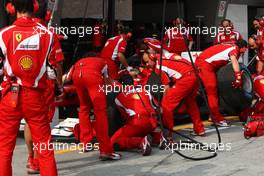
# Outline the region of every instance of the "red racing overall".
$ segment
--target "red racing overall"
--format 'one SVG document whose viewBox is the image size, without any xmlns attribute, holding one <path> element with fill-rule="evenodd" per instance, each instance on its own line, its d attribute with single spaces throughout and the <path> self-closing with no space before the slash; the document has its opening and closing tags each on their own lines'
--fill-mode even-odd
<svg viewBox="0 0 264 176">
<path fill-rule="evenodd" d="M 214 43 L 215 45 L 220 44 L 233 44 L 237 41 L 242 39 L 242 35 L 239 32 L 231 30 L 229 34 L 222 32 L 223 33 L 218 33 L 215 39 Z"/>
<path fill-rule="evenodd" d="M 54 40 L 53 35 L 47 28 L 40 26 L 30 18 L 26 17 L 21 17 L 15 21 L 13 25 L 3 29 L 0 33 L 0 45 L 4 58 L 4 81 L 1 86 L 2 88 L 2 95 L 3 97 L 0 104 L 0 155 L 0 176 L 12 176 L 12 167 L 11 167 L 13 151 L 16 143 L 16 138 L 21 119 L 24 118 L 29 126 L 32 133 L 32 136 L 34 147 L 37 151 L 39 157 L 40 173 L 43 176 L 56 176 L 57 174 L 56 164 L 52 147 L 50 143 L 51 137 L 51 131 L 48 117 L 47 116 L 48 108 L 46 104 L 47 101 L 43 95 L 46 91 L 47 85 L 47 79 L 46 68 L 47 62 L 52 65 L 56 64 L 55 55 L 53 45 Z"/>
<path fill-rule="evenodd" d="M 165 95 L 162 100 L 163 120 L 165 126 L 172 130 L 174 126 L 174 111 L 183 99 L 184 99 L 187 111 L 191 117 L 194 125 L 194 131 L 198 134 L 204 132 L 203 124 L 201 120 L 198 106 L 196 102 L 196 98 L 199 87 L 199 85 L 190 62 L 180 57 L 179 55 L 175 54 L 168 53 L 163 56 L 162 67 L 162 71 L 166 73 L 170 78 L 176 82 L 173 87 L 169 89 Z M 156 71 L 159 72 L 160 65 L 158 60 L 156 66 Z"/>
<path fill-rule="evenodd" d="M 141 146 L 145 136 L 149 135 L 154 131 L 157 126 L 157 122 L 156 115 L 154 108 L 154 100 L 150 94 L 150 93 L 142 89 L 137 89 L 131 85 L 131 90 L 121 93 L 116 97 L 115 102 L 118 108 L 122 115 L 126 120 L 125 125 L 118 130 L 112 137 L 111 140 L 112 144 L 117 143 L 121 150 L 135 149 L 139 149 Z"/>
<path fill-rule="evenodd" d="M 125 53 L 126 48 L 127 44 L 126 39 L 120 35 L 121 36 L 118 36 L 108 39 L 104 47 L 101 52 L 100 57 L 104 59 L 108 66 L 109 74 L 110 78 L 113 79 L 117 79 L 118 77 L 119 65 L 118 53 Z"/>
<path fill-rule="evenodd" d="M 239 50 L 237 46 L 233 44 L 218 44 L 220 45 L 215 45 L 207 49 L 197 58 L 196 63 L 196 64 L 200 70 L 200 77 L 202 81 L 206 91 L 210 110 L 216 122 L 219 122 L 224 120 L 223 115 L 219 112 L 218 91 L 217 84 L 216 71 L 223 66 L 227 65 L 229 63 L 231 55 L 232 56 L 236 56 L 236 58 L 239 58 Z"/>
<path fill-rule="evenodd" d="M 48 88 L 47 86 L 46 91 L 44 95 L 46 97 L 47 101 L 47 106 L 49 106 L 49 111 L 48 116 L 50 120 L 50 122 L 52 122 L 55 111 L 55 105 L 54 107 L 55 97 L 55 81 L 53 80 L 49 80 L 48 78 L 47 82 Z M 56 34 L 54 34 L 54 30 L 50 30 L 54 35 L 54 39 L 53 50 L 55 51 L 51 51 L 55 53 L 56 64 L 59 64 L 64 60 L 64 56 L 61 47 L 60 42 Z M 34 21 L 40 25 L 46 27 L 45 22 L 42 20 L 38 18 L 33 18 Z"/>
<path fill-rule="evenodd" d="M 104 91 L 99 88 L 104 86 L 104 80 L 102 76 L 107 74 L 107 65 L 105 64 L 103 59 L 94 57 L 90 57 L 82 59 L 75 64 L 72 70 L 72 79 L 76 89 L 80 102 L 80 109 L 79 113 L 80 125 L 80 138 L 81 142 L 85 145 L 90 142 L 93 136 L 92 132 L 92 128 L 89 116 L 91 108 L 93 107 L 95 116 L 95 126 L 96 136 L 98 140 L 101 154 L 109 154 L 113 153 L 113 151 L 108 133 L 107 103 L 106 99 L 106 95 Z"/>
</svg>

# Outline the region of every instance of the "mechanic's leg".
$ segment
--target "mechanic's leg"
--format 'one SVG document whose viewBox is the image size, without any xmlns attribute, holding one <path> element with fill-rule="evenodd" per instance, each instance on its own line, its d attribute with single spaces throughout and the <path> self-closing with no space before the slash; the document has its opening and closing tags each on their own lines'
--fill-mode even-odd
<svg viewBox="0 0 264 176">
<path fill-rule="evenodd" d="M 53 146 L 51 142 L 51 133 L 50 122 L 47 116 L 48 111 L 48 107 L 46 106 L 45 97 L 41 96 L 43 92 L 29 89 L 22 89 L 23 103 L 28 106 L 23 106 L 23 116 L 28 124 L 32 135 L 33 143 L 33 150 L 36 150 L 38 155 L 40 170 L 40 176 L 57 176 L 57 171 L 56 162 L 54 156 Z"/>
<path fill-rule="evenodd" d="M 81 84 L 77 84 L 76 86 L 76 90 L 79 98 L 80 104 L 79 116 L 80 132 L 80 139 L 81 143 L 85 146 L 89 143 L 90 143 L 93 137 L 93 132 L 90 120 L 91 101 L 88 93 L 85 87 L 84 88 Z"/>
<path fill-rule="evenodd" d="M 95 126 L 96 136 L 98 140 L 100 149 L 100 152 L 105 154 L 109 154 L 113 153 L 113 150 L 108 132 L 108 126 L 107 109 L 107 105 L 106 96 L 104 92 L 100 92 L 98 88 L 99 88 L 99 84 L 95 85 L 90 85 L 89 88 L 89 94 L 91 98 L 92 103 L 94 108 L 95 120 Z"/>
<path fill-rule="evenodd" d="M 28 153 L 29 157 L 33 159 L 36 158 L 37 158 L 37 152 L 33 150 L 33 144 L 31 132 L 29 127 L 27 123 L 26 124 L 24 129 L 24 133 L 25 143 L 27 147 L 28 151 Z"/>
<path fill-rule="evenodd" d="M 193 89 L 192 93 L 188 94 L 190 95 L 185 98 L 185 105 L 188 112 L 192 120 L 194 126 L 194 130 L 196 134 L 200 134 L 204 132 L 204 126 L 201 119 L 200 115 L 200 111 L 196 101 L 197 94 L 199 86 L 198 82 L 193 88 Z"/>
<path fill-rule="evenodd" d="M 16 139 L 22 115 L 18 112 L 19 108 L 14 109 L 10 107 L 9 101 L 10 97 L 10 93 L 9 93 L 1 100 L 0 107 L 0 158 L 0 176 L 12 176 L 12 159 L 13 151 L 15 147 L 16 143 Z"/>
<path fill-rule="evenodd" d="M 152 123 L 149 118 L 143 117 L 133 117 L 135 118 L 131 120 L 125 125 L 121 128 L 113 135 L 111 139 L 112 145 L 117 144 L 118 144 L 120 149 L 123 150 L 136 149 L 140 149 L 142 144 L 142 142 L 145 136 L 150 134 L 155 130 L 156 126 L 153 126 Z"/>
<path fill-rule="evenodd" d="M 217 80 L 215 72 L 211 69 L 207 68 L 201 68 L 200 76 L 201 78 L 207 94 L 209 107 L 212 115 L 216 122 L 219 122 L 224 120 L 223 116 L 219 111 L 219 104 L 218 95 Z"/>
<path fill-rule="evenodd" d="M 181 100 L 183 100 L 188 94 L 192 88 L 193 83 L 192 83 L 193 81 L 189 79 L 189 76 L 185 77 L 181 78 L 183 79 L 178 80 L 176 85 L 172 88 L 168 90 L 167 94 L 163 97 L 162 104 L 163 118 L 163 122 L 166 127 L 171 130 L 173 130 L 174 124 L 174 111 L 176 107 L 180 104 Z"/>
</svg>

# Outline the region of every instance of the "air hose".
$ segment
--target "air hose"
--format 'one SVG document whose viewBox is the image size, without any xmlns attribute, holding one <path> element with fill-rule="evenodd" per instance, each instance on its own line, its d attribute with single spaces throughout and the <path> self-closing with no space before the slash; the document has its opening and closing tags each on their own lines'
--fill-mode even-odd
<svg viewBox="0 0 264 176">
<path fill-rule="evenodd" d="M 186 139 L 188 139 L 186 141 L 182 141 L 181 140 L 180 145 L 191 145 L 191 147 L 199 150 L 207 152 L 212 153 L 212 155 L 204 157 L 194 157 L 188 156 L 184 154 L 179 150 L 173 151 L 182 157 L 190 160 L 197 161 L 210 159 L 216 157 L 217 155 L 216 151 L 218 150 L 218 147 L 214 148 L 209 147 L 202 143 L 188 136 L 174 130 L 168 129 L 166 127 L 166 131 L 167 130 L 173 133 Z M 164 30 L 165 24 L 166 10 L 167 0 L 163 0 L 163 11 L 162 22 L 161 39 L 161 43 L 160 64 L 160 70 L 159 75 L 160 81 L 161 83 L 162 63 L 162 59 L 164 44 L 163 39 L 164 41 L 164 35 L 165 31 Z M 191 53 L 188 47 L 185 48 L 187 48 L 187 49 L 195 75 L 198 81 L 201 88 L 202 94 L 205 100 L 207 107 L 209 107 L 205 91 L 202 86 L 202 83 L 198 74 L 198 72 L 193 60 Z M 157 109 L 158 119 L 160 123 L 160 127 L 163 132 L 165 131 L 165 128 L 163 125 L 161 111 L 161 97 L 159 93 L 158 102 L 158 107 Z M 210 112 L 213 123 L 214 126 L 216 130 L 218 138 L 218 142 L 220 145 L 221 141 L 221 136 L 218 128 L 215 122 L 215 120 L 211 112 Z M 184 36 L 185 44 L 187 46 L 187 39 L 185 35 L 182 36 Z M 179 2 L 177 1 L 178 2 L 178 6 L 179 6 Z M 210 111 L 210 108 L 208 108 L 209 110 Z"/>
</svg>

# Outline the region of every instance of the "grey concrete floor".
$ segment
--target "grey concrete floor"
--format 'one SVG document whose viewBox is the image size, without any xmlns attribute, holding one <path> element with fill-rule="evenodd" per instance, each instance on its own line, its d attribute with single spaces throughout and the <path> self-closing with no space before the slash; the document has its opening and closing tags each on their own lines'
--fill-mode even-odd
<svg viewBox="0 0 264 176">
<path fill-rule="evenodd" d="M 123 157 L 122 160 L 113 162 L 102 162 L 98 160 L 98 152 L 91 152 L 83 154 L 79 154 L 77 151 L 69 152 L 63 152 L 56 154 L 56 158 L 59 172 L 59 175 L 66 176 L 264 176 L 264 167 L 263 163 L 264 159 L 264 137 L 257 138 L 253 138 L 249 140 L 244 139 L 242 131 L 242 127 L 240 123 L 236 123 L 231 128 L 221 130 L 222 137 L 224 145 L 230 143 L 231 150 L 218 152 L 218 156 L 210 160 L 200 161 L 192 161 L 184 159 L 177 154 L 173 154 L 169 151 L 161 151 L 155 147 L 151 156 L 145 157 L 136 152 L 122 152 Z M 15 176 L 21 176 L 26 175 L 25 166 L 27 157 L 25 145 L 22 138 L 18 138 L 13 160 L 13 170 Z M 210 132 L 206 138 L 196 137 L 199 140 L 208 143 L 217 142 L 215 132 Z M 196 156 L 207 155 L 207 153 L 194 151 L 186 151 L 185 154 Z"/>
</svg>

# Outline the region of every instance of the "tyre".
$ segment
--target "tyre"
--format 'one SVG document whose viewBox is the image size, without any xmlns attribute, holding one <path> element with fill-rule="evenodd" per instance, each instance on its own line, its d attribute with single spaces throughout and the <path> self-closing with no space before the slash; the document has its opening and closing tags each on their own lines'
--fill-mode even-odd
<svg viewBox="0 0 264 176">
<path fill-rule="evenodd" d="M 240 63 L 240 67 L 242 72 L 243 88 L 241 89 L 236 89 L 232 87 L 232 82 L 235 80 L 233 68 L 231 64 L 227 64 L 229 65 L 223 67 L 218 71 L 217 76 L 218 82 L 218 86 L 220 105 L 222 109 L 230 115 L 238 115 L 245 109 L 251 106 L 254 96 L 253 82 L 251 77 L 251 73 L 250 72 L 245 65 L 241 64 Z"/>
</svg>

